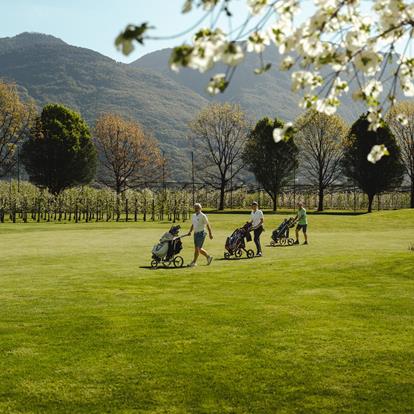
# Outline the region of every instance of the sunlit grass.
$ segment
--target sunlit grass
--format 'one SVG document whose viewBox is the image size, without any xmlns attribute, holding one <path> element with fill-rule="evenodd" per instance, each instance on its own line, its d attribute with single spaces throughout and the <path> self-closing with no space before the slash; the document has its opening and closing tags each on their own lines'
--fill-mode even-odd
<svg viewBox="0 0 414 414">
<path fill-rule="evenodd" d="M 414 240 L 414 212 L 407 210 L 356 216 L 310 216 L 309 246 L 266 248 L 263 259 L 222 261 L 224 238 L 247 218 L 241 215 L 210 215 L 216 238 L 205 245 L 216 259 L 209 268 L 202 260 L 196 269 L 148 270 L 151 249 L 169 223 L 0 224 L 0 413 L 351 413 L 412 413 L 414 405 L 414 253 L 407 248 Z M 267 215 L 263 240 L 268 244 L 271 232 L 284 216 Z M 191 239 L 184 239 L 183 256 L 188 264 L 192 256 Z"/>
</svg>

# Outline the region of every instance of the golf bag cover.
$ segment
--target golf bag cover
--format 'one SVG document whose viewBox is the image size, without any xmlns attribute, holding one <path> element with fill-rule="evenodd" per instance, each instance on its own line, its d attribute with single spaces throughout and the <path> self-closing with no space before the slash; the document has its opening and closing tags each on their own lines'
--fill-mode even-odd
<svg viewBox="0 0 414 414">
<path fill-rule="evenodd" d="M 153 255 L 159 258 L 162 258 L 166 256 L 168 251 L 169 245 L 169 243 L 167 242 L 161 242 L 163 243 L 159 243 L 153 247 L 152 252 Z"/>
</svg>

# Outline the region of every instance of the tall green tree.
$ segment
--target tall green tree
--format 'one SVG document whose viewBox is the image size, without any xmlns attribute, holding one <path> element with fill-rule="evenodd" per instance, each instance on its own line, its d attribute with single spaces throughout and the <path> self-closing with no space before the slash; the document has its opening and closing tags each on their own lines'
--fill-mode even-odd
<svg viewBox="0 0 414 414">
<path fill-rule="evenodd" d="M 298 164 L 298 149 L 293 138 L 286 141 L 282 141 L 275 143 L 273 137 L 273 130 L 276 128 L 283 128 L 283 123 L 277 119 L 273 121 L 266 117 L 257 123 L 255 127 L 251 132 L 248 137 L 243 154 L 243 159 L 249 169 L 255 176 L 257 180 L 272 199 L 273 207 L 273 211 L 277 211 L 277 199 L 283 186 L 287 185 L 292 178 L 293 173 Z"/>
<path fill-rule="evenodd" d="M 349 178 L 355 182 L 358 187 L 368 195 L 368 212 L 372 212 L 372 203 L 375 195 L 385 191 L 389 191 L 400 185 L 403 179 L 404 173 L 404 167 L 401 161 L 400 150 L 392 133 L 387 123 L 385 123 L 375 131 L 369 130 L 369 122 L 366 115 L 362 115 L 352 126 L 348 136 L 344 144 L 344 154 L 341 163 L 343 173 Z M 375 163 L 369 161 L 368 156 L 375 145 L 385 145 L 389 155 L 385 155 Z"/>
<path fill-rule="evenodd" d="M 67 188 L 90 183 L 95 176 L 97 161 L 97 152 L 91 137 L 89 127 L 79 114 L 61 105 L 55 104 L 46 105 L 41 114 L 37 119 L 28 139 L 22 146 L 22 161 L 32 182 L 40 187 L 48 188 L 50 192 L 57 194 Z"/>
</svg>

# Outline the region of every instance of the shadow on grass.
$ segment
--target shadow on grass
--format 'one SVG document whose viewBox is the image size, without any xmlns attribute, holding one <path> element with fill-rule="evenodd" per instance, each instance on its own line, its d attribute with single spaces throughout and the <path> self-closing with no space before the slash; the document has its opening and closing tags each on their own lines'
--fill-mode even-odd
<svg viewBox="0 0 414 414">
<path fill-rule="evenodd" d="M 174 270 L 185 269 L 189 267 L 185 265 L 181 267 L 177 267 L 171 266 L 166 267 L 162 265 L 155 268 L 154 268 L 151 266 L 139 266 L 140 269 L 155 270 Z"/>
</svg>

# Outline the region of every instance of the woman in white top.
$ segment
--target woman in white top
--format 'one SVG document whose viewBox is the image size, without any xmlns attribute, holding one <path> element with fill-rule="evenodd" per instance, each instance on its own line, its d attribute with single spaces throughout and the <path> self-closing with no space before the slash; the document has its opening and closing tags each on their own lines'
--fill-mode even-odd
<svg viewBox="0 0 414 414">
<path fill-rule="evenodd" d="M 262 256 L 262 252 L 260 240 L 260 236 L 264 229 L 263 230 L 264 217 L 263 213 L 259 208 L 258 204 L 255 200 L 252 204 L 252 208 L 251 217 L 250 224 L 251 222 L 254 232 L 254 240 L 257 250 L 257 256 L 260 257 Z"/>
<path fill-rule="evenodd" d="M 213 257 L 208 254 L 206 250 L 203 249 L 203 245 L 207 234 L 205 230 L 207 226 L 209 234 L 210 239 L 213 239 L 212 231 L 207 216 L 201 212 L 202 208 L 201 204 L 197 203 L 194 206 L 195 213 L 192 217 L 192 224 L 190 229 L 188 235 L 192 235 L 191 234 L 194 229 L 194 242 L 195 248 L 193 261 L 189 265 L 189 267 L 194 267 L 200 254 L 206 257 L 207 261 L 207 265 L 210 265 L 213 259 Z"/>
</svg>

